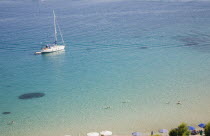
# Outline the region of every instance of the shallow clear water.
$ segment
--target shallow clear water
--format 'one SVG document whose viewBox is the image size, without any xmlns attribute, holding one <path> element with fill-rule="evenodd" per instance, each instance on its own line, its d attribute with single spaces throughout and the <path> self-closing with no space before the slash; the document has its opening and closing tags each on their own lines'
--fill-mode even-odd
<svg viewBox="0 0 210 136">
<path fill-rule="evenodd" d="M 210 2 L 179 2 L 109 1 L 45 1 L 41 1 L 0 1 L 0 8 L 0 79 L 0 112 L 12 112 L 7 115 L 0 114 L 0 131 L 2 136 L 62 136 L 66 134 L 76 135 L 94 131 L 111 130 L 115 134 L 129 134 L 134 131 L 148 132 L 152 130 L 156 131 L 161 128 L 172 128 L 183 122 L 196 126 L 196 124 L 209 121 L 210 107 L 209 99 L 210 95 L 210 13 Z M 41 44 L 53 41 L 53 19 L 52 12 L 54 8 L 67 45 L 65 52 L 61 52 L 42 55 L 33 55 L 34 52 L 39 51 Z M 25 100 L 17 99 L 20 94 L 36 92 L 46 93 L 44 97 L 35 99 Z M 181 101 L 183 105 L 176 105 L 176 101 Z M 7 125 L 11 120 L 16 122 L 12 125 Z"/>
</svg>

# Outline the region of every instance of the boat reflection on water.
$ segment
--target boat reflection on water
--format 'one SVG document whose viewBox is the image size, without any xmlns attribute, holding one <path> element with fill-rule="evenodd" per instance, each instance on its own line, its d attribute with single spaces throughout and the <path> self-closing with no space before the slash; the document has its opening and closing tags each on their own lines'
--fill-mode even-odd
<svg viewBox="0 0 210 136">
<path fill-rule="evenodd" d="M 55 63 L 55 65 L 62 64 L 60 63 L 64 62 L 65 58 L 65 50 L 61 50 L 63 51 L 59 51 L 48 53 L 42 53 L 41 57 L 42 59 L 45 63 L 49 63 L 49 62 L 53 64 Z"/>
</svg>

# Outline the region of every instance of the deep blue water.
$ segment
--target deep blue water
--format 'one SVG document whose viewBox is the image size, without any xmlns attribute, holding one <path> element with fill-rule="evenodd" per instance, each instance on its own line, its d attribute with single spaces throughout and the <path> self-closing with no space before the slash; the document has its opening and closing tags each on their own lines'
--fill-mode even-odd
<svg viewBox="0 0 210 136">
<path fill-rule="evenodd" d="M 0 114 L 0 131 L 3 136 L 56 136 L 68 134 L 76 135 L 94 131 L 111 130 L 115 134 L 129 134 L 134 131 L 148 132 L 152 130 L 156 131 L 161 128 L 173 128 L 183 121 L 195 126 L 196 124 L 209 121 L 210 71 L 210 1 L 201 2 L 191 1 L 186 2 L 176 1 L 110 1 L 96 1 L 92 0 L 70 1 L 6 1 L 2 0 L 0 6 L 0 112 L 12 112 L 7 115 Z M 42 55 L 34 55 L 34 52 L 39 51 L 42 45 L 53 41 L 53 8 L 56 13 L 67 46 L 65 52 L 61 52 Z M 25 100 L 18 99 L 18 95 L 34 92 L 46 93 L 44 97 Z M 182 106 L 176 105 L 176 101 L 182 101 Z M 8 125 L 13 120 L 14 124 Z"/>
</svg>

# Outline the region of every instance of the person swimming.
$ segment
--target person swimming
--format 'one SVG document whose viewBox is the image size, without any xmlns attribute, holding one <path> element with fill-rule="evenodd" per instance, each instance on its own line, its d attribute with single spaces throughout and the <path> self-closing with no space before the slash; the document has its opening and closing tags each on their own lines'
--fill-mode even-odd
<svg viewBox="0 0 210 136">
<path fill-rule="evenodd" d="M 7 124 L 10 125 L 11 125 L 15 123 L 16 122 L 12 121 Z"/>
<path fill-rule="evenodd" d="M 104 107 L 104 109 L 110 109 L 111 107 L 112 106 L 108 106 Z"/>
<path fill-rule="evenodd" d="M 179 101 L 175 104 L 181 105 L 181 102 Z"/>
</svg>

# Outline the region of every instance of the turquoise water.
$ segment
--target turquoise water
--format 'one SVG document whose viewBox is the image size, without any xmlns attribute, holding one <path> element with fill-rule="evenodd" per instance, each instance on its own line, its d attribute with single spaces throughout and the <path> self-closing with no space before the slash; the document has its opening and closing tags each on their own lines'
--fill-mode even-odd
<svg viewBox="0 0 210 136">
<path fill-rule="evenodd" d="M 0 114 L 0 128 L 1 136 L 62 136 L 66 134 L 77 135 L 84 135 L 88 132 L 94 131 L 111 130 L 115 134 L 123 134 L 127 135 L 134 131 L 146 132 L 155 131 L 161 128 L 172 128 L 183 122 L 196 126 L 196 124 L 209 121 L 210 107 L 210 77 L 210 2 L 180 2 L 172 1 L 168 2 L 134 1 L 67 1 L 37 1 L 0 1 L 0 8 L 0 79 L 0 113 L 8 111 L 12 113 L 7 115 Z M 40 50 L 41 44 L 53 41 L 53 19 L 52 12 L 54 8 L 67 45 L 65 52 L 61 52 L 42 55 L 33 55 L 33 53 Z M 25 100 L 17 99 L 20 94 L 38 92 L 45 93 L 44 97 L 35 99 Z M 176 101 L 181 101 L 183 105 L 176 105 Z M 8 125 L 13 120 L 14 124 Z"/>
</svg>

